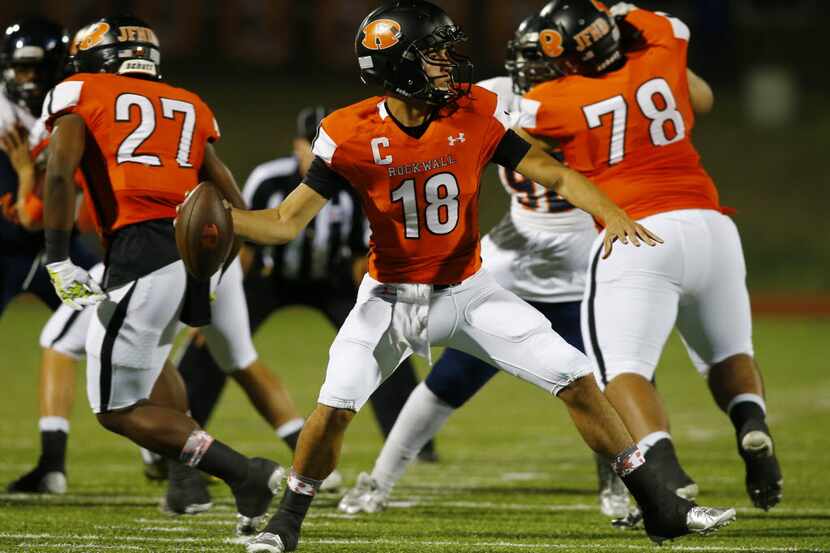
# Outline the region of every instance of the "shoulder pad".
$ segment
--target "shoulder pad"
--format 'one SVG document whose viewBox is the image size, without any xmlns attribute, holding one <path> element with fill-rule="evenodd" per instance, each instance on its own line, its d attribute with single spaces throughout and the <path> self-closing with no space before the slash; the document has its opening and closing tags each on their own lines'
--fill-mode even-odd
<svg viewBox="0 0 830 553">
<path fill-rule="evenodd" d="M 47 117 L 49 117 L 67 109 L 77 106 L 80 102 L 81 95 L 84 81 L 64 81 L 58 85 L 48 93 L 44 101 L 43 112 Z"/>
</svg>

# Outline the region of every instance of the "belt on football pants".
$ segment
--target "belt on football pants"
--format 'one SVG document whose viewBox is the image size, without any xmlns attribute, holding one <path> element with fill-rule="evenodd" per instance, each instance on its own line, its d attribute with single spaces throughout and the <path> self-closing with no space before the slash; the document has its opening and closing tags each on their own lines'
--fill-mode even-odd
<svg viewBox="0 0 830 553">
<path fill-rule="evenodd" d="M 432 290 L 435 291 L 443 291 L 448 289 L 454 287 L 458 286 L 462 284 L 462 282 L 454 282 L 456 283 L 442 284 L 435 284 L 432 286 Z"/>
</svg>

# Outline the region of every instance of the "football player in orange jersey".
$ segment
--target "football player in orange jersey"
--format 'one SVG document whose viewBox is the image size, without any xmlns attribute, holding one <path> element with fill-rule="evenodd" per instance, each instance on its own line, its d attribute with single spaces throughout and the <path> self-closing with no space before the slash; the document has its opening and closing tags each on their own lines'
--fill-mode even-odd
<svg viewBox="0 0 830 553">
<path fill-rule="evenodd" d="M 693 499 L 698 487 L 680 466 L 669 434 L 668 419 L 653 383 L 655 368 L 666 340 L 676 323 L 695 367 L 705 377 L 715 401 L 734 424 L 739 453 L 746 466 L 746 488 L 754 506 L 767 510 L 781 499 L 781 473 L 765 418 L 764 388 L 753 357 L 750 308 L 740 239 L 734 223 L 722 213 L 714 183 L 702 166 L 691 139 L 695 111 L 706 112 L 712 108 L 713 95 L 707 84 L 687 68 L 689 29 L 681 20 L 620 3 L 610 13 L 597 1 L 550 2 L 540 13 L 547 25 L 538 39 L 551 67 L 567 75 L 537 86 L 524 96 L 519 124 L 527 140 L 537 139 L 542 147 L 561 145 L 567 164 L 589 177 L 632 217 L 656 230 L 667 242 L 665 247 L 633 253 L 625 248 L 607 260 L 601 256 L 602 234 L 595 242 L 583 306 L 583 339 L 596 364 L 605 393 L 646 455 L 678 494 Z"/>
<path fill-rule="evenodd" d="M 315 159 L 303 182 L 277 208 L 252 212 L 232 209 L 235 229 L 241 236 L 267 245 L 290 242 L 340 187 L 351 185 L 359 194 L 371 226 L 369 272 L 361 284 L 356 304 L 331 346 L 326 376 L 316 407 L 302 430 L 282 504 L 263 532 L 247 545 L 248 552 L 290 552 L 298 547 L 301 524 L 321 482 L 336 466 L 346 427 L 380 382 L 414 351 L 430 360 L 430 344 L 450 346 L 474 355 L 561 398 L 588 445 L 610 459 L 636 499 L 644 506 L 646 531 L 655 540 L 715 529 L 733 520 L 735 511 L 698 507 L 670 492 L 643 459 L 620 419 L 597 387 L 589 359 L 555 333 L 544 316 L 498 284 L 481 268 L 477 203 L 481 172 L 490 160 L 533 179 L 601 219 L 606 225 L 605 254 L 610 254 L 613 240 L 655 246 L 659 240 L 637 224 L 586 179 L 510 132 L 507 109 L 492 92 L 469 84 L 472 63 L 455 49 L 465 36 L 442 9 L 424 0 L 392 2 L 371 12 L 361 24 L 356 37 L 356 52 L 363 79 L 381 85 L 385 93 L 334 112 L 323 120 L 314 143 Z M 455 75 L 467 73 L 465 82 L 456 82 Z"/>
<path fill-rule="evenodd" d="M 249 459 L 207 434 L 187 414 L 186 395 L 175 367 L 166 362 L 179 321 L 201 326 L 210 322 L 210 284 L 188 278 L 176 246 L 172 222 L 176 206 L 200 180 L 213 180 L 234 205 L 245 206 L 232 176 L 210 144 L 220 137 L 211 109 L 195 94 L 160 81 L 161 54 L 155 33 L 142 21 L 129 17 L 113 17 L 94 22 L 77 33 L 70 49 L 70 62 L 75 73 L 52 90 L 43 103 L 48 126 L 54 128 L 47 167 L 44 213 L 47 266 L 59 297 L 72 308 L 96 304 L 86 340 L 88 397 L 99 422 L 107 429 L 126 436 L 143 447 L 223 479 L 232 490 L 239 513 L 237 531 L 252 532 L 269 505 L 285 471 L 267 459 Z M 68 244 L 74 213 L 74 173 L 79 166 L 83 170 L 87 195 L 106 246 L 106 273 L 101 287 L 69 258 Z"/>
</svg>

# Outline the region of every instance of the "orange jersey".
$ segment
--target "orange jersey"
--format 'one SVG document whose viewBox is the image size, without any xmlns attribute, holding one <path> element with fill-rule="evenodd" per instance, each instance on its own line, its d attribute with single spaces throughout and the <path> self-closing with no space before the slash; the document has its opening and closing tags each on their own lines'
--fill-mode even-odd
<svg viewBox="0 0 830 553">
<path fill-rule="evenodd" d="M 532 135 L 556 139 L 561 145 L 567 164 L 593 181 L 633 218 L 637 219 L 657 213 L 681 209 L 720 209 L 717 190 L 711 178 L 701 165 L 699 156 L 690 139 L 695 120 L 690 101 L 687 68 L 688 27 L 679 20 L 637 8 L 625 18 L 642 32 L 647 44 L 644 49 L 628 53 L 626 64 L 620 69 L 595 78 L 573 75 L 546 82 L 532 89 L 523 99 L 519 125 Z"/>
<path fill-rule="evenodd" d="M 371 226 L 369 274 L 380 282 L 399 283 L 448 284 L 460 281 L 476 272 L 481 266 L 479 240 L 478 199 L 481 174 L 507 130 L 509 122 L 506 110 L 494 93 L 474 85 L 470 95 L 460 98 L 458 110 L 433 120 L 419 139 L 405 133 L 388 113 L 384 97 L 374 97 L 337 111 L 324 119 L 314 143 L 314 153 L 351 184 L 359 194 Z"/>
<path fill-rule="evenodd" d="M 105 238 L 119 228 L 144 221 L 175 217 L 175 207 L 183 201 L 185 192 L 199 184 L 198 172 L 204 158 L 206 143 L 218 140 L 219 134 L 212 112 L 198 96 L 186 90 L 160 82 L 109 74 L 77 74 L 60 83 L 47 97 L 44 104 L 49 127 L 63 114 L 74 113 L 82 117 L 87 127 L 86 143 L 81 165 L 85 180 L 85 193 L 94 209 L 96 222 Z"/>
</svg>

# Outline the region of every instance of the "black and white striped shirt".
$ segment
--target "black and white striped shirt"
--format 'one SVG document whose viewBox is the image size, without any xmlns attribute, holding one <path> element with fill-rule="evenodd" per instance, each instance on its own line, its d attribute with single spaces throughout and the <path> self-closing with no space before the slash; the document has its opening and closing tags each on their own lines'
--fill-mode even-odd
<svg viewBox="0 0 830 553">
<path fill-rule="evenodd" d="M 254 265 L 277 280 L 300 281 L 336 281 L 351 280 L 351 262 L 354 256 L 365 255 L 368 250 L 369 225 L 362 212 L 359 199 L 350 187 L 337 191 L 305 229 L 291 242 L 282 246 L 257 247 L 257 258 Z M 295 157 L 283 157 L 259 165 L 251 173 L 243 189 L 243 196 L 250 209 L 270 209 L 280 204 L 303 180 L 299 172 L 299 163 Z"/>
</svg>

